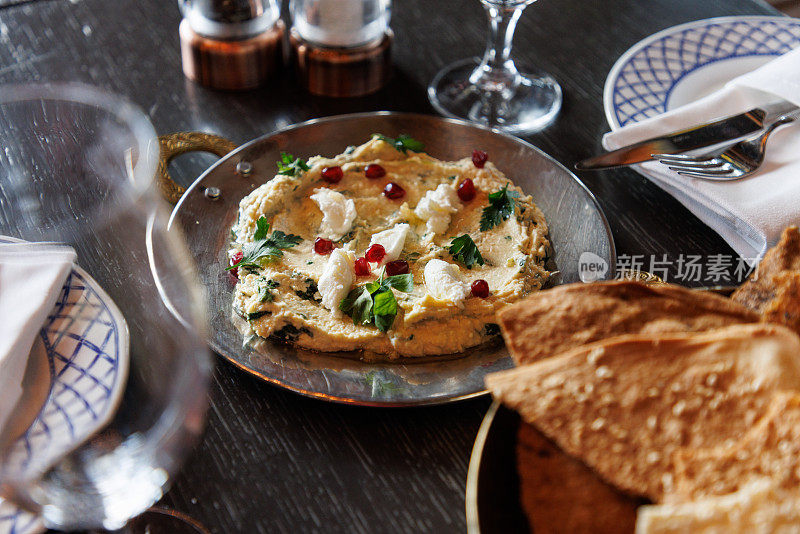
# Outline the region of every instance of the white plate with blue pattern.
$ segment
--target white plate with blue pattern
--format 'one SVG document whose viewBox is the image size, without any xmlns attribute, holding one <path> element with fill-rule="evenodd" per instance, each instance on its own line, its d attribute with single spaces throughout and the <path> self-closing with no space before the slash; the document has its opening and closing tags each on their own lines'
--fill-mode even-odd
<svg viewBox="0 0 800 534">
<path fill-rule="evenodd" d="M 655 116 L 703 97 L 719 89 L 727 82 L 762 65 L 780 55 L 800 46 L 800 20 L 787 17 L 757 16 L 736 16 L 715 18 L 691 22 L 666 29 L 639 42 L 623 54 L 611 69 L 604 86 L 604 107 L 606 116 L 612 130 Z"/>
<path fill-rule="evenodd" d="M 33 402 L 33 420 L 10 445 L 9 458 L 13 465 L 34 471 L 46 466 L 79 444 L 110 421 L 120 401 L 127 379 L 129 363 L 129 337 L 127 325 L 119 309 L 101 287 L 80 267 L 74 266 L 33 347 L 23 383 L 23 396 L 15 411 L 19 413 L 30 410 Z M 29 534 L 43 532 L 45 528 L 39 519 L 0 499 L 0 534 Z"/>
</svg>

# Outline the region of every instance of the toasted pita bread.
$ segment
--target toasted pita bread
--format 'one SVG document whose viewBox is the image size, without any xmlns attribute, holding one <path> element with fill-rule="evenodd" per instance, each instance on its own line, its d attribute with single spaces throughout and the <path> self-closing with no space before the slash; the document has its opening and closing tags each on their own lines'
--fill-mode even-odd
<svg viewBox="0 0 800 534">
<path fill-rule="evenodd" d="M 778 243 L 767 251 L 749 280 L 732 295 L 732 298 L 738 294 L 740 294 L 747 284 L 763 281 L 776 274 L 788 271 L 800 272 L 800 231 L 797 226 L 791 226 L 784 230 Z"/>
<path fill-rule="evenodd" d="M 705 331 L 734 324 L 759 322 L 759 316 L 738 304 L 720 296 L 672 285 L 649 285 L 628 281 L 615 281 L 589 284 L 570 284 L 540 292 L 500 311 L 498 317 L 506 344 L 517 365 L 524 365 L 559 353 L 581 345 L 624 334 Z"/>
<path fill-rule="evenodd" d="M 775 275 L 771 277 L 772 292 L 771 297 L 760 309 L 763 322 L 785 325 L 800 335 L 800 272 L 790 272 L 786 271 Z"/>
<path fill-rule="evenodd" d="M 767 252 L 750 279 L 746 282 L 731 295 L 731 300 L 761 314 L 764 322 L 783 324 L 800 334 L 800 232 L 797 227 L 789 227 L 784 231 L 778 244 Z"/>
<path fill-rule="evenodd" d="M 621 493 L 601 480 L 586 466 L 578 460 L 567 455 L 531 425 L 521 423 L 518 431 L 517 450 L 517 463 L 520 480 L 520 502 L 529 522 L 530 530 L 538 534 L 582 533 L 629 534 L 635 529 L 636 509 L 640 502 Z"/>
<path fill-rule="evenodd" d="M 800 395 L 793 393 L 783 393 L 776 396 L 764 417 L 733 446 L 698 450 L 689 449 L 678 451 L 675 456 L 675 494 L 666 497 L 671 501 L 680 502 L 711 496 L 732 493 L 754 480 L 767 477 L 782 488 L 800 490 Z"/>
<path fill-rule="evenodd" d="M 621 336 L 581 347 L 533 364 L 489 375 L 485 381 L 493 394 L 550 438 L 567 453 L 579 458 L 603 478 L 625 492 L 661 502 L 665 493 L 671 493 L 674 468 L 671 455 L 681 447 L 710 448 L 738 439 L 763 415 L 775 391 L 800 389 L 800 338 L 783 326 L 758 325 L 738 325 L 704 333 Z"/>
<path fill-rule="evenodd" d="M 735 493 L 723 496 L 709 497 L 695 502 L 642 506 L 638 511 L 635 534 L 796 534 L 800 533 L 800 498 L 796 492 L 788 492 L 776 487 L 772 481 L 764 479 L 752 482 Z"/>
</svg>

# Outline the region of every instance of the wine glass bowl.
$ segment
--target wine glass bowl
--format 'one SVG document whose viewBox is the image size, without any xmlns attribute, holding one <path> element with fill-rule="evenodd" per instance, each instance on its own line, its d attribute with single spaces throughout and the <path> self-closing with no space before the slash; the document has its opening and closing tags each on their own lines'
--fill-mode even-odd
<svg viewBox="0 0 800 534">
<path fill-rule="evenodd" d="M 204 299 L 190 254 L 178 232 L 166 230 L 170 211 L 158 194 L 154 180 L 159 146 L 152 126 L 139 109 L 118 97 L 81 84 L 6 86 L 0 92 L 0 134 L 5 150 L 0 153 L 0 234 L 30 241 L 54 241 L 71 245 L 77 253 L 77 265 L 119 310 L 129 341 L 122 352 L 128 373 L 108 421 L 102 420 L 90 435 L 76 434 L 66 449 L 22 464 L 5 447 L 0 453 L 0 493 L 22 509 L 38 515 L 49 528 L 68 530 L 97 528 L 118 529 L 160 498 L 202 429 L 205 414 L 207 385 L 212 365 L 205 339 Z M 91 399 L 64 396 L 61 406 L 68 411 L 72 402 L 91 403 Z M 68 360 L 62 372 L 77 373 Z M 77 374 L 75 380 L 92 380 L 92 376 Z M 86 336 L 98 325 L 86 324 Z M 77 347 L 89 342 L 78 335 Z M 74 432 L 65 426 L 51 431 Z M 99 359 L 103 357 L 102 347 L 96 348 Z"/>
<path fill-rule="evenodd" d="M 515 134 L 533 133 L 544 128 L 553 122 L 561 108 L 562 91 L 560 86 L 550 74 L 520 72 L 511 57 L 512 42 L 516 25 L 525 7 L 535 0 L 481 0 L 489 19 L 490 35 L 483 58 L 473 58 L 459 61 L 444 68 L 436 75 L 428 87 L 428 98 L 439 114 L 455 118 L 460 118 Z"/>
</svg>

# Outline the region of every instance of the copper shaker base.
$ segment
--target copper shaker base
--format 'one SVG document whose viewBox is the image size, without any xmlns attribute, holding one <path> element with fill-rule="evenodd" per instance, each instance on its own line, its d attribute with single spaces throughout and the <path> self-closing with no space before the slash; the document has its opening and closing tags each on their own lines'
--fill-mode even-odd
<svg viewBox="0 0 800 534">
<path fill-rule="evenodd" d="M 352 97 L 361 96 L 378 91 L 388 82 L 391 76 L 391 46 L 394 34 L 389 29 L 380 41 L 358 48 L 328 48 L 319 46 L 302 39 L 294 27 L 290 32 L 290 42 L 294 63 L 303 84 L 310 93 L 321 96 L 336 97 Z"/>
<path fill-rule="evenodd" d="M 201 36 L 192 30 L 185 18 L 179 25 L 183 71 L 186 77 L 200 84 L 214 89 L 227 90 L 243 90 L 255 88 L 262 85 L 281 68 L 283 60 L 282 44 L 285 32 L 285 24 L 279 19 L 271 30 L 251 38 L 239 40 L 217 40 Z"/>
</svg>

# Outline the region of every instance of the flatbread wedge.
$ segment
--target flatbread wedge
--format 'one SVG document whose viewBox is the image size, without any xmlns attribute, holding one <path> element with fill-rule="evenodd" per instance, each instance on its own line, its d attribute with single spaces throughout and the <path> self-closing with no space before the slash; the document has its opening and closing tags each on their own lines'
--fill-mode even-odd
<svg viewBox="0 0 800 534">
<path fill-rule="evenodd" d="M 613 281 L 588 284 L 570 284 L 543 291 L 505 308 L 498 313 L 498 319 L 507 346 L 516 364 L 523 365 L 549 357 L 581 345 L 624 334 L 705 331 L 734 324 L 759 322 L 759 315 L 726 298 L 713 294 L 670 285 L 650 285 L 629 281 Z"/>
<path fill-rule="evenodd" d="M 642 506 L 637 510 L 636 534 L 797 534 L 800 530 L 800 496 L 796 493 L 790 493 L 775 486 L 773 482 L 767 479 L 760 479 L 745 486 L 735 493 L 722 496 L 709 497 L 693 502 Z"/>
<path fill-rule="evenodd" d="M 580 459 L 605 480 L 625 492 L 659 502 L 672 491 L 674 474 L 673 453 L 681 447 L 708 448 L 730 443 L 740 437 L 763 416 L 774 392 L 800 390 L 800 338 L 783 326 L 757 325 L 738 325 L 702 333 L 621 336 L 577 348 L 533 364 L 489 375 L 486 382 L 493 395 L 545 434 L 567 453 Z"/>
<path fill-rule="evenodd" d="M 745 302 L 744 294 L 747 286 L 768 280 L 772 276 L 779 273 L 789 271 L 800 272 L 800 231 L 797 226 L 791 226 L 784 230 L 778 243 L 767 251 L 748 281 L 733 294 L 732 298 Z"/>
<path fill-rule="evenodd" d="M 762 315 L 762 320 L 769 323 L 782 324 L 800 334 L 800 231 L 794 226 L 785 229 L 778 244 L 767 252 L 755 271 L 747 281 L 730 296 L 732 300 Z"/>
<path fill-rule="evenodd" d="M 766 477 L 782 488 L 795 491 L 800 499 L 800 395 L 793 393 L 784 393 L 776 396 L 765 416 L 733 446 L 699 450 L 680 450 L 676 455 L 675 494 L 667 497 L 671 501 L 680 502 L 736 492 L 748 483 Z"/>
<path fill-rule="evenodd" d="M 531 532 L 539 534 L 582 533 L 629 534 L 634 531 L 637 507 L 641 502 L 623 494 L 597 477 L 586 465 L 562 451 L 534 427 L 522 422 L 519 426 L 517 441 L 517 464 L 520 481 L 520 502 L 528 520 Z"/>
</svg>

